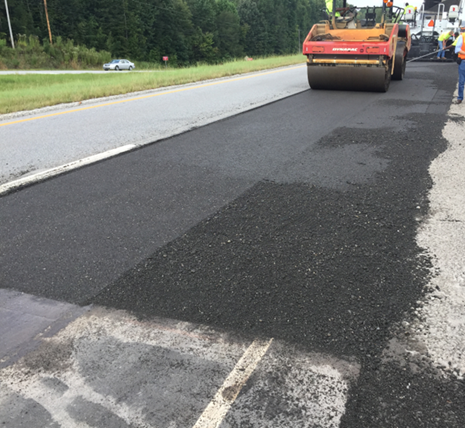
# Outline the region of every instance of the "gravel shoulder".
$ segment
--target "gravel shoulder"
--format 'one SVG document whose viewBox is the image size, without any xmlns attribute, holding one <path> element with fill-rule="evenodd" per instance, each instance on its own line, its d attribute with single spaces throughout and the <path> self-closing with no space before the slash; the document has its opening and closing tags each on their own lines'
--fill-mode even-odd
<svg viewBox="0 0 465 428">
<path fill-rule="evenodd" d="M 453 105 L 449 113 L 449 119 L 443 131 L 443 136 L 448 142 L 448 149 L 432 162 L 430 169 L 433 185 L 430 191 L 430 214 L 420 228 L 417 241 L 433 259 L 433 276 L 429 284 L 431 292 L 417 311 L 417 320 L 410 326 L 414 338 L 425 343 L 432 360 L 449 374 L 463 380 L 465 373 L 465 283 L 465 175 L 464 171 L 465 145 L 463 138 L 465 128 L 464 124 L 465 118 L 462 107 Z"/>
</svg>

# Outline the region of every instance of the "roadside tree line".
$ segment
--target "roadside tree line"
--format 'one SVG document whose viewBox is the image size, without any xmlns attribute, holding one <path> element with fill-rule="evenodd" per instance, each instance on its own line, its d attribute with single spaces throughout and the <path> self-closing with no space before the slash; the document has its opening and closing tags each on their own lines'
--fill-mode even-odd
<svg viewBox="0 0 465 428">
<path fill-rule="evenodd" d="M 52 39 L 73 40 L 76 45 L 81 45 L 96 51 L 107 51 L 114 57 L 122 57 L 134 60 L 161 63 L 163 56 L 169 56 L 170 65 L 184 66 L 199 63 L 217 63 L 235 58 L 291 54 L 299 51 L 302 42 L 312 25 L 321 19 L 324 0 L 46 0 Z M 43 0 L 8 0 L 9 11 L 14 38 L 35 36 L 42 41 L 48 40 L 49 36 Z M 9 36 L 4 2 L 0 2 L 0 40 L 8 41 Z"/>
</svg>

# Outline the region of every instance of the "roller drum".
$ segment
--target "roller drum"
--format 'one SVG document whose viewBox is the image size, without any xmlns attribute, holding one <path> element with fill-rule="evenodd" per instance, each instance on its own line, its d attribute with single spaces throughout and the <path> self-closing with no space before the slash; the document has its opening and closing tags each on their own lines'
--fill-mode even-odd
<svg viewBox="0 0 465 428">
<path fill-rule="evenodd" d="M 406 38 L 409 36 L 407 27 L 409 26 L 405 24 L 399 24 L 398 28 L 398 32 L 397 36 L 400 38 Z"/>
<path fill-rule="evenodd" d="M 376 66 L 369 67 L 365 66 L 337 65 L 307 65 L 309 86 L 313 89 L 361 91 L 384 92 L 388 90 L 391 78 L 391 69 L 388 64 L 388 67 Z"/>
<path fill-rule="evenodd" d="M 405 72 L 406 64 L 406 59 L 404 55 L 406 46 L 406 43 L 403 41 L 399 41 L 397 44 L 396 49 L 394 67 L 392 78 L 394 80 L 403 80 Z"/>
</svg>

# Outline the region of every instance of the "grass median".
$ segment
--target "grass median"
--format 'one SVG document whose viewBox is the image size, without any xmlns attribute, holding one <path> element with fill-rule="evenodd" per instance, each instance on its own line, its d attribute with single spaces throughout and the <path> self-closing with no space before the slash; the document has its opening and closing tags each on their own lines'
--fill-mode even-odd
<svg viewBox="0 0 465 428">
<path fill-rule="evenodd" d="M 140 72 L 108 72 L 104 74 L 93 74 L 89 73 L 77 74 L 16 74 L 0 75 L 0 114 L 10 113 L 29 110 L 62 103 L 75 102 L 96 98 L 164 87 L 235 75 L 250 72 L 263 70 L 290 65 L 304 63 L 305 59 L 300 53 L 299 55 L 272 57 L 250 61 L 245 60 L 228 62 L 221 65 L 207 66 L 209 65 L 178 69 L 164 69 Z"/>
</svg>

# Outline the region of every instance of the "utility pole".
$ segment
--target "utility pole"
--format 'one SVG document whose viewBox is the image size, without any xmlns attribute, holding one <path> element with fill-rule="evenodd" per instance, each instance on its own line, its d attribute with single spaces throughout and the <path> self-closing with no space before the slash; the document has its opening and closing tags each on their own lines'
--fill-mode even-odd
<svg viewBox="0 0 465 428">
<path fill-rule="evenodd" d="M 50 44 L 53 44 L 51 31 L 50 26 L 49 19 L 48 15 L 47 6 L 46 0 L 44 0 L 44 4 L 46 17 L 48 29 L 49 36 L 50 42 Z"/>
<path fill-rule="evenodd" d="M 14 49 L 15 49 L 14 40 L 12 31 L 11 26 L 9 14 L 7 0 L 5 0 L 5 4 L 7 19 L 9 28 L 10 36 L 12 47 Z"/>
</svg>

